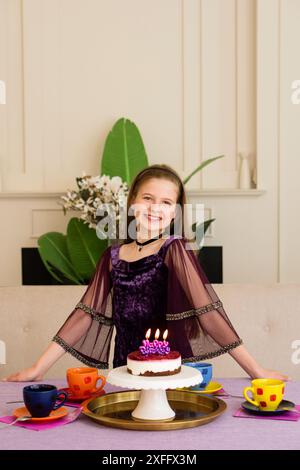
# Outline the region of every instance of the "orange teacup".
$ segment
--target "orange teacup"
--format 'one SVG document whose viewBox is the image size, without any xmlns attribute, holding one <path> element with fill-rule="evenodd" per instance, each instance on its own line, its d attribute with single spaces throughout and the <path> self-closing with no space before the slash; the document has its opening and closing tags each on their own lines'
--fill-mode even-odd
<svg viewBox="0 0 300 470">
<path fill-rule="evenodd" d="M 70 390 L 75 397 L 82 398 L 89 397 L 92 393 L 98 392 L 102 390 L 106 382 L 106 378 L 102 375 L 98 375 L 98 370 L 95 368 L 81 367 L 76 368 L 71 368 L 67 370 L 67 379 Z M 99 380 L 101 380 L 101 384 L 98 388 L 96 385 Z"/>
</svg>

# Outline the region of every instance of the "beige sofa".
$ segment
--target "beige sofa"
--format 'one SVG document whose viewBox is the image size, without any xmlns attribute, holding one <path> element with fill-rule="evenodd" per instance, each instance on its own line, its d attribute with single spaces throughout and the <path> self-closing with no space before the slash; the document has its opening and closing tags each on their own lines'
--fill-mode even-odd
<svg viewBox="0 0 300 470">
<path fill-rule="evenodd" d="M 275 369 L 288 374 L 294 379 L 300 379 L 300 363 L 295 362 L 295 357 L 300 359 L 300 355 L 293 347 L 297 339 L 300 347 L 300 286 L 296 284 L 285 285 L 281 284 L 260 285 L 236 284 L 214 284 L 214 288 L 218 294 L 230 319 L 250 353 L 265 367 Z M 0 287 L 0 337 L 2 349 L 6 349 L 6 364 L 0 364 L 0 378 L 30 365 L 44 350 L 86 289 L 86 286 L 20 286 L 16 287 Z M 245 376 L 246 374 L 228 353 L 208 361 L 213 363 L 215 368 L 214 377 L 231 377 Z M 48 372 L 47 377 L 55 378 L 64 377 L 66 368 L 81 364 L 69 354 L 65 354 Z M 110 367 L 113 359 L 113 346 L 110 355 Z"/>
</svg>

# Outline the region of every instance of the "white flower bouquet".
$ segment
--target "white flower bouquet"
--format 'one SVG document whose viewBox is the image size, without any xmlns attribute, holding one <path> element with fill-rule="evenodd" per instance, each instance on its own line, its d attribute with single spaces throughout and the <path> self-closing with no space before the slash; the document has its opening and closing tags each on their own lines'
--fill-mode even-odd
<svg viewBox="0 0 300 470">
<path fill-rule="evenodd" d="M 101 219 L 101 215 L 99 215 L 99 209 L 104 209 L 118 221 L 120 217 L 120 208 L 126 204 L 128 193 L 128 184 L 122 180 L 119 176 L 110 177 L 106 175 L 96 176 L 92 176 L 86 175 L 84 171 L 82 176 L 76 178 L 78 190 L 68 190 L 66 195 L 60 197 L 64 203 L 59 203 L 63 208 L 65 215 L 68 210 L 81 211 L 80 219 L 91 228 L 96 229 L 98 223 Z"/>
</svg>

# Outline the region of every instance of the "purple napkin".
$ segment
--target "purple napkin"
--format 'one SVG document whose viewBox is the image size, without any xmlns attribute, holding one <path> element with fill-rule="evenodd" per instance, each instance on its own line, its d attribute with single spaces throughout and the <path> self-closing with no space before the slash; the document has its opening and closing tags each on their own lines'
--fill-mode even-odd
<svg viewBox="0 0 300 470">
<path fill-rule="evenodd" d="M 32 421 L 17 422 L 11 426 L 23 427 L 31 430 L 40 431 L 50 429 L 70 423 L 74 421 L 81 413 L 82 407 L 79 405 L 78 409 L 72 411 L 67 415 L 62 418 L 57 419 L 57 420 L 41 422 L 30 422 Z M 12 423 L 16 418 L 13 416 L 4 416 L 0 418 L 0 422 L 8 424 Z M 1 431 L 3 432 L 3 428 Z"/>
<path fill-rule="evenodd" d="M 279 420 L 298 421 L 300 418 L 300 414 L 295 412 L 289 411 L 286 412 L 281 414 L 268 416 L 262 415 L 258 415 L 248 412 L 242 408 L 239 408 L 233 415 L 233 417 L 249 418 L 260 419 L 275 420 Z M 300 405 L 296 405 L 295 407 L 299 412 L 300 410 Z"/>
</svg>

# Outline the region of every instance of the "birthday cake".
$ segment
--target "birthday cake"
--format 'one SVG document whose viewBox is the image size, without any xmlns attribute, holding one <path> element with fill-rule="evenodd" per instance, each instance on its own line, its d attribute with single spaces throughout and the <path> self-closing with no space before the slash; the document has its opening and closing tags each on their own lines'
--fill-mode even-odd
<svg viewBox="0 0 300 470">
<path fill-rule="evenodd" d="M 163 337 L 163 341 L 158 341 L 161 330 L 157 329 L 155 335 L 155 340 L 152 342 L 148 341 L 151 334 L 151 329 L 148 329 L 145 340 L 143 340 L 141 345 L 138 350 L 131 352 L 127 355 L 127 369 L 130 374 L 137 376 L 164 376 L 178 374 L 181 370 L 181 354 L 177 351 L 171 351 L 169 343 L 166 339 L 168 335 L 168 330 L 165 330 Z"/>
<path fill-rule="evenodd" d="M 150 376 L 165 376 L 177 374 L 181 371 L 181 354 L 177 351 L 171 351 L 166 354 L 161 354 L 157 353 L 145 355 L 141 351 L 137 350 L 132 352 L 128 354 L 127 359 L 127 371 L 133 375 Z"/>
</svg>

